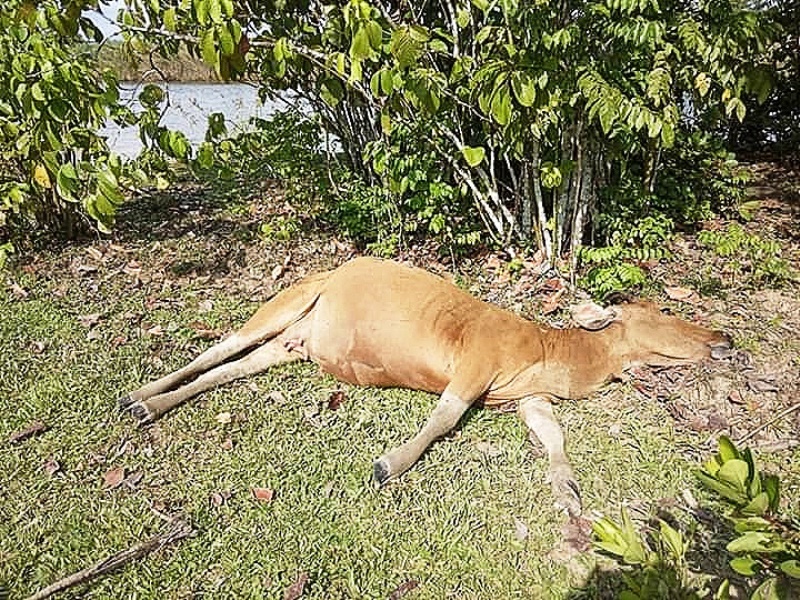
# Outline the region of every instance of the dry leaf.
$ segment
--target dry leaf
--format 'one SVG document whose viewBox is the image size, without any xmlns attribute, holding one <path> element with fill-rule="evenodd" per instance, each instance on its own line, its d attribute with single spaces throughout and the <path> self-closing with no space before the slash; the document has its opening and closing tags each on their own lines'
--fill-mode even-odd
<svg viewBox="0 0 800 600">
<path fill-rule="evenodd" d="M 340 390 L 336 390 L 330 394 L 327 405 L 328 409 L 336 411 L 339 408 L 346 397 L 344 391 Z"/>
<path fill-rule="evenodd" d="M 84 326 L 90 328 L 95 326 L 100 320 L 103 314 L 99 313 L 92 313 L 90 314 L 78 316 L 78 321 Z"/>
<path fill-rule="evenodd" d="M 691 289 L 682 287 L 665 287 L 664 291 L 668 298 L 675 301 L 687 302 L 691 303 L 696 302 L 699 298 L 695 291 Z"/>
<path fill-rule="evenodd" d="M 744 400 L 741 394 L 738 390 L 731 390 L 727 398 L 731 403 L 739 405 L 744 405 Z"/>
<path fill-rule="evenodd" d="M 92 247 L 88 247 L 87 250 L 87 254 L 93 259 L 97 261 L 101 261 L 103 259 L 103 255 L 101 251 L 96 248 Z"/>
<path fill-rule="evenodd" d="M 50 476 L 52 476 L 59 472 L 62 468 L 60 464 L 55 460 L 50 458 L 43 464 L 43 470 Z"/>
<path fill-rule="evenodd" d="M 297 577 L 294 583 L 285 590 L 284 595 L 284 600 L 296 600 L 302 596 L 306 584 L 308 580 L 308 574 L 302 571 Z"/>
<path fill-rule="evenodd" d="M 515 530 L 515 534 L 516 538 L 520 541 L 524 541 L 528 537 L 529 531 L 528 527 L 524 522 L 517 518 L 514 519 Z"/>
<path fill-rule="evenodd" d="M 561 288 L 561 289 L 553 293 L 542 301 L 542 311 L 544 315 L 550 314 L 554 312 L 559 308 L 561 299 L 565 292 L 565 288 Z"/>
<path fill-rule="evenodd" d="M 228 451 L 232 450 L 234 445 L 232 439 L 230 438 L 226 438 L 220 445 L 220 447 L 224 450 Z"/>
<path fill-rule="evenodd" d="M 11 283 L 11 290 L 14 296 L 20 299 L 26 299 L 29 294 L 26 290 L 19 285 L 15 283 Z"/>
<path fill-rule="evenodd" d="M 276 280 L 281 277 L 285 270 L 285 267 L 282 265 L 277 265 L 272 269 L 271 274 L 271 279 Z"/>
<path fill-rule="evenodd" d="M 9 436 L 9 442 L 13 444 L 20 443 L 28 439 L 29 438 L 42 433 L 48 430 L 50 427 L 41 421 L 35 421 L 24 429 L 14 433 Z"/>
<path fill-rule="evenodd" d="M 257 501 L 267 503 L 272 501 L 274 497 L 274 490 L 267 488 L 253 487 L 251 491 L 254 497 Z"/>
<path fill-rule="evenodd" d="M 115 489 L 122 483 L 125 478 L 125 467 L 117 467 L 105 472 L 103 479 L 103 488 L 108 489 Z"/>
<path fill-rule="evenodd" d="M 406 581 L 396 588 L 389 596 L 389 600 L 398 600 L 404 596 L 409 592 L 417 588 L 419 584 L 416 580 L 411 579 Z"/>
<path fill-rule="evenodd" d="M 232 491 L 226 490 L 223 490 L 212 493 L 210 499 L 213 506 L 219 507 L 225 504 L 233 495 Z"/>
<path fill-rule="evenodd" d="M 43 342 L 39 341 L 35 341 L 31 343 L 31 351 L 35 354 L 39 354 L 43 353 L 46 348 L 46 344 Z"/>
<path fill-rule="evenodd" d="M 196 337 L 209 340 L 215 339 L 219 337 L 221 333 L 220 331 L 212 328 L 208 325 L 198 320 L 189 324 L 189 327 L 195 331 Z"/>
<path fill-rule="evenodd" d="M 232 416 L 230 412 L 222 412 L 217 414 L 215 418 L 216 421 L 221 424 L 229 424 L 232 420 Z"/>
<path fill-rule="evenodd" d="M 143 477 L 143 473 L 140 471 L 136 471 L 129 475 L 124 479 L 123 483 L 131 489 L 135 488 L 139 484 Z"/>
</svg>

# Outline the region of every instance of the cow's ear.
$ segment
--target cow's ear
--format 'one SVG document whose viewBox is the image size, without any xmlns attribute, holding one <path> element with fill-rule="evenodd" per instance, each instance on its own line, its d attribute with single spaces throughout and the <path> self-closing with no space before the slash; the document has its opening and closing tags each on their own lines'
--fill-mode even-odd
<svg viewBox="0 0 800 600">
<path fill-rule="evenodd" d="M 621 313 L 620 309 L 616 307 L 612 307 L 604 308 L 596 304 L 590 302 L 570 307 L 571 316 L 576 324 L 581 328 L 592 331 L 600 330 L 608 326 L 613 322 L 619 320 Z"/>
</svg>

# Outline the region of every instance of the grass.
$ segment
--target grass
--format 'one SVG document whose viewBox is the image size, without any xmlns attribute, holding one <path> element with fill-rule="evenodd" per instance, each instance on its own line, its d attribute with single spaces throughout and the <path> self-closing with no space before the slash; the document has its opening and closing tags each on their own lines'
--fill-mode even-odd
<svg viewBox="0 0 800 600">
<path fill-rule="evenodd" d="M 197 338 L 191 323 L 198 320 L 224 332 L 242 323 L 257 305 L 255 294 L 237 287 L 252 267 L 250 251 L 264 258 L 263 273 L 290 254 L 295 264 L 324 253 L 307 239 L 272 245 L 256 242 L 235 224 L 230 209 L 215 206 L 207 211 L 217 225 L 207 230 L 182 225 L 155 238 L 116 239 L 117 249 L 104 242 L 40 252 L 11 276 L 30 294 L 22 300 L 9 287 L 0 293 L 0 582 L 17 599 L 167 528 L 160 514 L 184 516 L 197 531 L 193 537 L 64 596 L 102 598 L 280 598 L 301 572 L 309 575 L 303 598 L 386 598 L 411 579 L 419 584 L 407 597 L 416 599 L 607 598 L 619 577 L 592 553 L 564 560 L 550 552 L 560 544 L 563 518 L 554 507 L 545 475 L 546 460 L 532 451 L 523 426 L 514 415 L 472 409 L 454 434 L 435 444 L 409 473 L 383 490 L 374 490 L 369 481 L 373 459 L 414 434 L 437 400 L 429 395 L 407 391 L 345 387 L 308 364 L 291 365 L 206 393 L 143 430 L 115 406 L 120 394 L 186 363 L 211 342 Z M 618 384 L 602 395 L 557 406 L 588 510 L 616 515 L 620 503 L 635 503 L 653 511 L 688 487 L 701 499 L 690 471 L 708 447 L 708 434 L 679 431 L 661 404 L 644 402 L 629 386 Z M 789 492 L 798 490 L 800 453 L 796 447 L 777 467 L 788 476 Z M 4 440 L 37 419 L 49 424 L 49 431 L 13 446 Z M 142 477 L 134 484 L 105 489 L 104 474 L 117 466 Z M 79 270 L 93 249 L 106 254 L 95 270 Z M 250 492 L 255 486 L 275 490 L 272 502 L 258 502 Z M 347 395 L 338 411 L 327 409 L 328 397 L 339 388 Z M 143 280 L 121 269 L 137 260 L 149 275 Z M 207 243 L 226 251 L 208 261 Z M 93 328 L 79 317 L 101 313 Z M 222 230 L 231 234 L 227 241 L 209 238 Z M 56 461 L 61 469 L 48 475 L 47 461 Z M 189 270 L 168 268 L 192 263 Z"/>
</svg>

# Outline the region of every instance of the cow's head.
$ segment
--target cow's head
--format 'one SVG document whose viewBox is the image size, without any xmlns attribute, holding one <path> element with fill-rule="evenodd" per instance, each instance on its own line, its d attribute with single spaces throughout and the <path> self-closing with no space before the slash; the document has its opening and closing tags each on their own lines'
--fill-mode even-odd
<svg viewBox="0 0 800 600">
<path fill-rule="evenodd" d="M 631 363 L 642 363 L 654 366 L 665 366 L 699 361 L 710 357 L 716 359 L 724 358 L 730 355 L 731 341 L 727 335 L 684 320 L 661 309 L 652 302 L 636 301 L 612 306 L 601 310 L 601 314 L 583 308 L 584 314 L 573 315 L 578 323 L 585 328 L 596 330 L 613 325 L 619 334 L 617 343 L 621 345 L 617 350 L 626 356 Z M 587 315 L 591 315 L 590 319 L 582 321 Z"/>
</svg>

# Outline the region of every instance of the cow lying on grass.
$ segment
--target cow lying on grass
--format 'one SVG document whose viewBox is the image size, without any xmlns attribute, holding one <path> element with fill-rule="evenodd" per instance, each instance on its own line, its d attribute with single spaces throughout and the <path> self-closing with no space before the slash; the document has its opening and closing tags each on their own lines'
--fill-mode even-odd
<svg viewBox="0 0 800 600">
<path fill-rule="evenodd" d="M 581 328 L 559 330 L 543 326 L 475 298 L 442 279 L 423 270 L 371 258 L 357 258 L 336 269 L 308 277 L 266 302 L 240 330 L 203 353 L 188 365 L 121 398 L 119 403 L 145 424 L 206 389 L 295 360 L 312 360 L 338 379 L 354 385 L 411 388 L 441 395 L 437 405 L 417 436 L 375 460 L 373 478 L 379 486 L 409 469 L 434 440 L 450 431 L 476 399 L 491 407 L 515 402 L 519 416 L 544 445 L 550 460 L 550 479 L 557 502 L 573 515 L 581 514 L 580 490 L 564 449 L 563 434 L 551 408 L 554 398 L 575 399 L 587 396 L 635 364 L 670 365 L 721 356 L 730 346 L 727 336 L 662 313 L 654 304 L 638 302 L 589 311 L 590 315 L 576 316 Z"/>
</svg>

